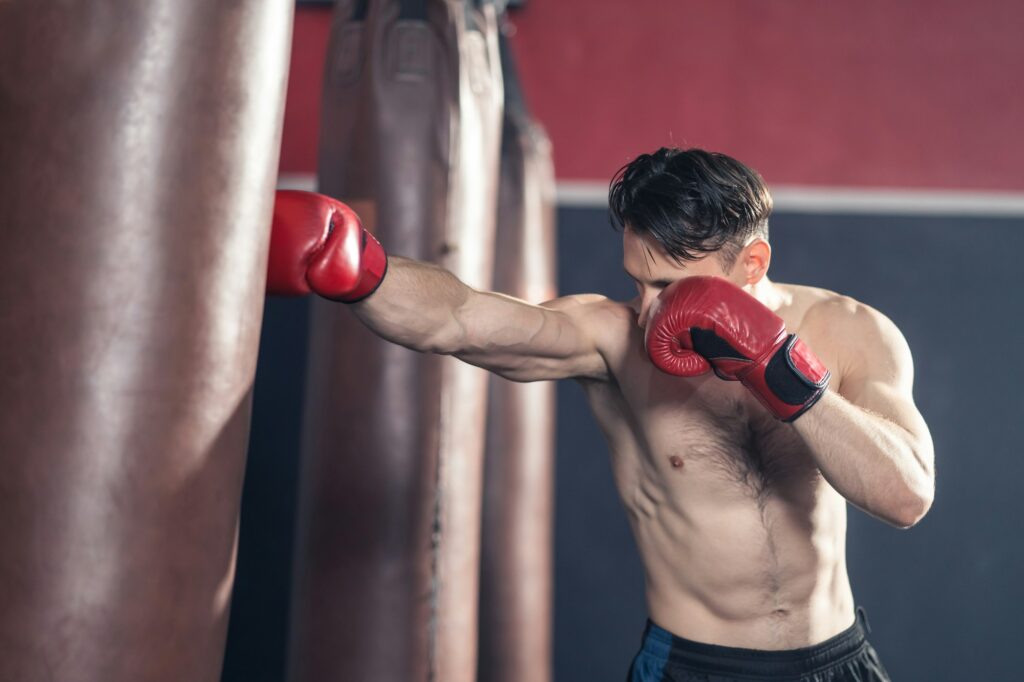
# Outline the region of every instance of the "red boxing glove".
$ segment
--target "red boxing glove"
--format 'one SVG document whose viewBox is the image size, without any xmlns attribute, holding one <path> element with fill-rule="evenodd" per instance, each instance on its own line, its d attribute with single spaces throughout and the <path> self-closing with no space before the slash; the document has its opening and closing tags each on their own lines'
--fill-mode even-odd
<svg viewBox="0 0 1024 682">
<path fill-rule="evenodd" d="M 387 270 L 387 256 L 379 242 L 364 229 L 353 210 L 339 201 L 317 193 L 291 190 L 281 190 L 276 193 L 271 239 L 266 290 L 268 294 L 287 295 L 305 295 L 312 291 L 329 299 L 349 303 L 360 301 L 374 292 L 380 284 Z"/>
<path fill-rule="evenodd" d="M 793 421 L 817 401 L 827 386 L 830 374 L 809 348 L 793 334 L 787 334 L 783 320 L 749 294 L 722 278 L 694 276 L 675 282 L 663 291 L 647 326 L 646 347 L 650 359 L 661 370 L 677 376 L 696 376 L 713 369 L 719 377 L 728 380 L 738 380 L 751 391 L 770 412 L 783 421 Z"/>
</svg>

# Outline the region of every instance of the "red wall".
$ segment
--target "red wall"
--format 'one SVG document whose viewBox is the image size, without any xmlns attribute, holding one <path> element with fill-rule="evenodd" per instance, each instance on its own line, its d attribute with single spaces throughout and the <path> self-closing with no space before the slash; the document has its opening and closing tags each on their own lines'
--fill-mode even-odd
<svg viewBox="0 0 1024 682">
<path fill-rule="evenodd" d="M 316 148 L 320 119 L 319 105 L 324 63 L 330 26 L 331 10 L 320 7 L 305 7 L 299 6 L 295 15 L 290 76 L 288 86 L 280 164 L 281 171 L 287 173 L 314 173 L 316 169 Z"/>
<path fill-rule="evenodd" d="M 527 9 L 515 15 L 514 45 L 530 105 L 552 135 L 559 178 L 604 180 L 633 156 L 661 145 L 699 146 L 728 152 L 758 168 L 772 183 L 821 185 L 1024 190 L 1024 135 L 1020 134 L 1024 116 L 1024 4 L 1009 0 L 928 0 L 833 2 L 814 0 L 631 0 L 624 2 L 581 0 L 529 0 Z M 282 164 L 284 172 L 314 171 L 319 91 L 330 11 L 303 7 L 297 15 Z"/>
</svg>

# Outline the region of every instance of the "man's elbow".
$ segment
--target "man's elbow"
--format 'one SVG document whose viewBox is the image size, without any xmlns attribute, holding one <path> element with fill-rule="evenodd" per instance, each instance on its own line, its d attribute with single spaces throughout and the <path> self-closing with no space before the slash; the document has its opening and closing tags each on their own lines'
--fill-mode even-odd
<svg viewBox="0 0 1024 682">
<path fill-rule="evenodd" d="M 927 444 L 927 455 L 922 454 L 920 450 L 915 450 L 915 458 L 919 463 L 928 462 L 918 467 L 914 467 L 903 481 L 903 489 L 902 494 L 894 496 L 899 501 L 894 518 L 889 522 L 902 529 L 911 528 L 921 521 L 931 508 L 934 499 L 935 489 L 934 466 L 930 463 L 934 460 L 931 451 L 930 439 Z"/>
<path fill-rule="evenodd" d="M 927 490 L 909 495 L 906 500 L 887 521 L 900 529 L 909 529 L 921 521 L 931 508 L 934 496 L 933 490 Z"/>
</svg>

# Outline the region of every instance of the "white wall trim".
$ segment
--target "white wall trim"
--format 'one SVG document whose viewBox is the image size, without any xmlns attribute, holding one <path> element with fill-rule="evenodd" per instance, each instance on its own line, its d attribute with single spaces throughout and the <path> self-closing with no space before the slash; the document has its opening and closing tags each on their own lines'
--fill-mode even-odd
<svg viewBox="0 0 1024 682">
<path fill-rule="evenodd" d="M 921 189 L 780 186 L 772 190 L 777 209 L 783 212 L 933 215 L 940 216 L 1024 216 L 1024 193 L 983 191 Z"/>
<path fill-rule="evenodd" d="M 277 189 L 285 189 L 311 191 L 315 191 L 317 186 L 316 175 L 312 174 L 283 173 L 279 175 Z"/>
<path fill-rule="evenodd" d="M 920 189 L 863 188 L 785 185 L 772 186 L 776 212 L 803 213 L 968 216 L 1024 217 L 1024 193 L 1015 192 Z M 606 206 L 608 186 L 604 182 L 584 180 L 563 180 L 557 184 L 557 200 L 559 205 L 565 207 L 598 208 Z M 316 179 L 314 174 L 281 174 L 277 187 L 284 189 L 316 190 Z"/>
<path fill-rule="evenodd" d="M 560 206 L 575 207 L 606 207 L 609 184 L 596 181 L 569 180 L 558 182 L 556 190 L 557 201 Z"/>
</svg>

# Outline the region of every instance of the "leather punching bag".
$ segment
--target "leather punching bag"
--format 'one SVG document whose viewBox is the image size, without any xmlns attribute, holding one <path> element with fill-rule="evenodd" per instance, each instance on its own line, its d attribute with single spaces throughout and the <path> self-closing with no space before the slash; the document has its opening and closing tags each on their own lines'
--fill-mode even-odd
<svg viewBox="0 0 1024 682">
<path fill-rule="evenodd" d="M 314 301 L 294 585 L 289 669 L 292 682 L 347 680 L 470 682 L 475 676 L 480 507 L 487 374 L 451 358 L 419 354 L 377 339 L 342 304 Z M 447 0 L 363 0 L 338 4 L 328 50 L 320 145 L 319 190 L 351 204 L 390 253 L 441 264 L 472 286 L 490 288 L 502 102 L 494 7 Z"/>
<path fill-rule="evenodd" d="M 517 383 L 491 376 L 486 453 L 480 624 L 479 682 L 550 682 L 552 675 L 553 528 L 555 393 L 554 382 Z M 530 118 L 519 85 L 511 52 L 503 35 L 501 53 L 506 98 L 503 129 L 494 289 L 536 304 L 556 296 L 555 183 L 550 143 L 543 129 Z"/>
<path fill-rule="evenodd" d="M 159 0 L 152 2 L 0 2 L 0 451 L 0 679 L 4 682 L 215 682 L 220 676 L 233 578 L 237 527 L 259 332 L 294 3 L 288 0 L 220 4 L 202 0 Z"/>
</svg>

